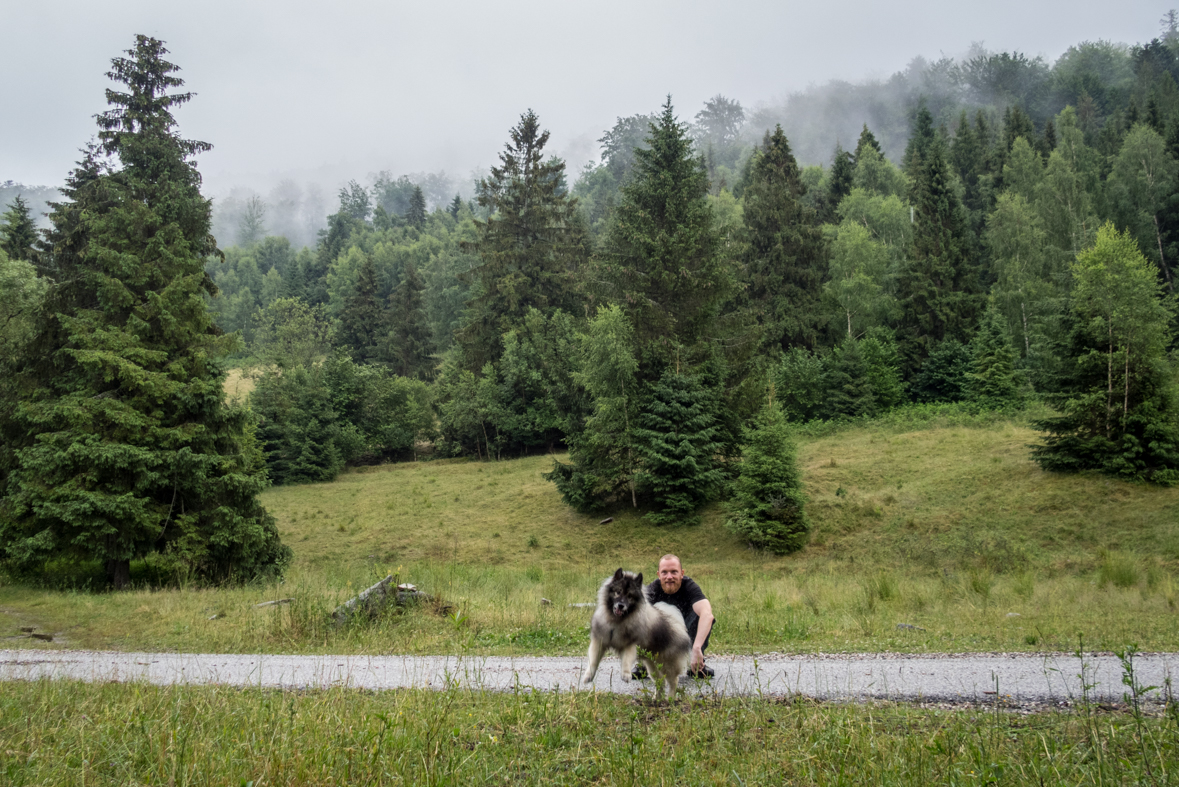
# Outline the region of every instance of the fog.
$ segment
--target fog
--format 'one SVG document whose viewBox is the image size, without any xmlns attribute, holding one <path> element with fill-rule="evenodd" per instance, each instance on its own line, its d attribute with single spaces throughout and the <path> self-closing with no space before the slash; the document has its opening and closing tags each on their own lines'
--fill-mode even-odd
<svg viewBox="0 0 1179 787">
<path fill-rule="evenodd" d="M 706 99 L 719 93 L 742 102 L 751 121 L 783 123 L 789 133 L 802 133 L 806 119 L 789 113 L 834 111 L 817 88 L 835 79 L 857 84 L 882 79 L 946 56 L 959 57 L 980 44 L 992 51 L 1018 51 L 1050 63 L 1070 45 L 1097 39 L 1135 43 L 1154 38 L 1169 1 L 1009 0 L 963 6 L 930 0 L 883 3 L 851 2 L 814 3 L 738 0 L 727 4 L 662 0 L 545 3 L 528 1 L 423 3 L 359 1 L 347 4 L 210 0 L 189 5 L 127 0 L 100 4 L 66 0 L 52 4 L 6 3 L 0 14 L 6 79 L 0 81 L 0 182 L 59 186 L 95 129 L 92 115 L 104 109 L 109 60 L 131 46 L 136 32 L 163 38 L 195 99 L 176 113 L 183 135 L 215 145 L 198 160 L 208 194 L 222 201 L 299 196 L 302 214 L 335 208 L 335 191 L 352 178 L 370 186 L 381 172 L 449 178 L 455 193 L 468 193 L 472 174 L 492 164 L 520 113 L 532 107 L 552 134 L 550 149 L 567 160 L 571 176 L 597 156 L 597 140 L 618 118 L 656 110 L 670 92 L 681 119 L 690 120 Z M 830 156 L 830 140 L 795 145 L 805 164 Z M 867 118 L 845 100 L 840 128 L 857 129 Z"/>
</svg>

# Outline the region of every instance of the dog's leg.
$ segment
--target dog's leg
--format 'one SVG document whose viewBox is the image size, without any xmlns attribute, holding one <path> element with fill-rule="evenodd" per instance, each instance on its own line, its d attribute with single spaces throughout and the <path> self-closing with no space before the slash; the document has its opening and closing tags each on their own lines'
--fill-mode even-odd
<svg viewBox="0 0 1179 787">
<path fill-rule="evenodd" d="M 630 682 L 631 676 L 633 669 L 638 657 L 638 650 L 637 645 L 633 644 L 623 649 L 620 653 L 621 663 L 621 677 L 624 682 Z"/>
<path fill-rule="evenodd" d="M 663 693 L 665 673 L 667 669 L 666 665 L 647 657 L 643 657 L 643 661 L 648 671 L 655 683 L 656 691 L 656 702 L 662 701 Z"/>
<path fill-rule="evenodd" d="M 604 645 L 596 638 L 591 636 L 590 644 L 587 655 L 587 662 L 585 670 L 583 674 L 582 682 L 588 684 L 592 682 L 595 676 L 604 653 Z M 629 678 L 629 672 L 626 677 Z"/>
</svg>

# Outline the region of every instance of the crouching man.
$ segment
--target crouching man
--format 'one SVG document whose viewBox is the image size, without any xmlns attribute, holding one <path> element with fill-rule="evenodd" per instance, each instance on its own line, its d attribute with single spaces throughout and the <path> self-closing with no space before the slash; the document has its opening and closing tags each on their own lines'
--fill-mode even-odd
<svg viewBox="0 0 1179 787">
<path fill-rule="evenodd" d="M 681 560 L 676 555 L 668 554 L 659 560 L 658 579 L 647 586 L 647 596 L 651 603 L 666 602 L 677 608 L 683 616 L 692 644 L 692 654 L 687 677 L 697 678 L 712 677 L 715 672 L 704 663 L 704 652 L 708 647 L 711 631 L 715 620 L 709 601 L 700 588 L 692 579 L 684 576 Z M 635 671 L 635 677 L 645 677 L 645 672 L 640 664 Z"/>
</svg>

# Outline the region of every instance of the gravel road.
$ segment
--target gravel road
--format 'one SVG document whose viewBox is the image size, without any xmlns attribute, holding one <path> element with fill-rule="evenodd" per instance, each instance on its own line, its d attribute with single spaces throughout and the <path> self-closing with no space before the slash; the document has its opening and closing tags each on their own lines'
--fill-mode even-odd
<svg viewBox="0 0 1179 787">
<path fill-rule="evenodd" d="M 303 688 L 353 687 L 371 689 L 456 686 L 494 690 L 521 688 L 568 691 L 577 689 L 583 659 L 570 657 L 516 657 L 320 656 L 140 653 L 24 649 L 0 651 L 0 680 L 26 680 L 46 677 L 101 681 L 201 684 Z M 817 699 L 848 701 L 888 700 L 959 704 L 1000 700 L 1012 705 L 1070 704 L 1082 698 L 1082 660 L 1071 654 L 826 654 L 711 657 L 709 663 L 717 673 L 712 681 L 684 681 L 691 693 L 801 695 Z M 1090 698 L 1105 702 L 1120 702 L 1125 691 L 1122 663 L 1112 654 L 1093 654 L 1083 659 L 1084 681 L 1090 685 Z M 1178 653 L 1138 654 L 1133 663 L 1139 685 L 1162 687 L 1168 677 L 1179 674 Z M 632 694 L 653 689 L 651 680 L 622 682 L 617 658 L 606 658 L 593 685 L 599 691 Z M 1148 694 L 1160 700 L 1161 688 Z"/>
</svg>

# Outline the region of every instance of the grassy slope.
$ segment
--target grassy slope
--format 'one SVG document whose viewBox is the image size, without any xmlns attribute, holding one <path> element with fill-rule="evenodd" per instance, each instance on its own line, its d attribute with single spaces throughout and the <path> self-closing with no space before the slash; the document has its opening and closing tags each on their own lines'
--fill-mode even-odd
<svg viewBox="0 0 1179 787">
<path fill-rule="evenodd" d="M 800 453 L 814 527 L 812 543 L 800 554 L 781 558 L 752 552 L 723 530 L 720 506 L 707 510 L 701 526 L 656 529 L 625 509 L 605 524 L 567 509 L 542 475 L 552 464 L 547 456 L 497 463 L 443 461 L 364 468 L 344 474 L 335 483 L 270 489 L 264 497 L 296 559 L 283 587 L 91 594 L 0 587 L 0 631 L 28 624 L 59 633 L 69 646 L 244 651 L 442 652 L 465 649 L 488 653 L 581 652 L 587 612 L 566 605 L 591 600 L 600 579 L 620 565 L 651 573 L 660 554 L 676 551 L 712 598 L 722 621 L 713 645 L 719 651 L 812 650 L 960 650 L 1074 648 L 1078 631 L 1094 646 L 1179 649 L 1177 568 L 1179 560 L 1179 491 L 1103 479 L 1045 474 L 1027 459 L 1034 432 L 1011 422 L 976 428 L 857 428 L 801 442 Z M 420 612 L 338 631 L 323 625 L 323 613 L 388 571 L 458 605 L 457 617 Z M 251 604 L 279 596 L 299 599 L 294 606 L 258 611 Z M 921 626 L 926 632 L 897 631 L 899 621 Z"/>
</svg>

